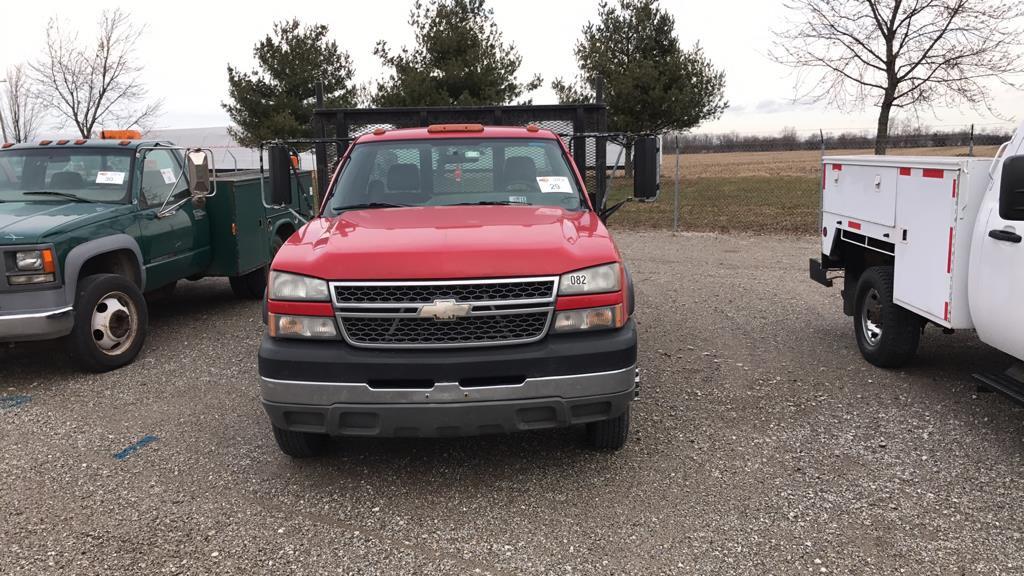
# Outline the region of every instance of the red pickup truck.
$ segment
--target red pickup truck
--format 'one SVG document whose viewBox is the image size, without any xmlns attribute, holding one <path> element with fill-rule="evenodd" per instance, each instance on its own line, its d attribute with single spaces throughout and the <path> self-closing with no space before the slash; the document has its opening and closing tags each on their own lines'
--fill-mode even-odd
<svg viewBox="0 0 1024 576">
<path fill-rule="evenodd" d="M 293 457 L 315 456 L 325 448 L 329 436 L 460 436 L 584 425 L 591 446 L 614 451 L 627 442 L 631 403 L 639 391 L 633 285 L 617 248 L 586 193 L 582 179 L 565 146 L 554 133 L 536 128 L 490 127 L 469 124 L 375 131 L 355 139 L 339 163 L 317 217 L 296 232 L 281 248 L 272 262 L 266 304 L 267 331 L 259 350 L 260 394 L 281 451 Z"/>
</svg>

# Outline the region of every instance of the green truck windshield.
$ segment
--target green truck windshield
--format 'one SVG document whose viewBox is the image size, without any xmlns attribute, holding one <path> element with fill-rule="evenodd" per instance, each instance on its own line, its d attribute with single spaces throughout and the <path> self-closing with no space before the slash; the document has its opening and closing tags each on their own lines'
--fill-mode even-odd
<svg viewBox="0 0 1024 576">
<path fill-rule="evenodd" d="M 585 206 L 576 179 L 560 146 L 553 140 L 461 138 L 379 142 L 355 145 L 333 190 L 327 213 L 336 213 L 348 207 L 372 205 L 439 206 L 474 204 L 499 204 L 555 206 L 570 210 L 579 210 Z"/>
<path fill-rule="evenodd" d="M 13 149 L 0 152 L 0 201 L 64 202 L 76 198 L 86 201 L 110 203 L 121 203 L 130 201 L 129 185 L 133 151 L 126 149 L 63 147 L 50 147 L 35 149 Z"/>
</svg>

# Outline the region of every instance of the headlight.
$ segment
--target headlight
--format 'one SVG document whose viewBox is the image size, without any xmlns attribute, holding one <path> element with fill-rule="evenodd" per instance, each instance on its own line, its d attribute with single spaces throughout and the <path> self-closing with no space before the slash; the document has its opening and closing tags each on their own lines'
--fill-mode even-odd
<svg viewBox="0 0 1024 576">
<path fill-rule="evenodd" d="M 285 315 L 270 313 L 268 317 L 268 331 L 270 336 L 281 338 L 300 338 L 333 339 L 337 337 L 337 331 L 334 319 L 329 317 Z"/>
<path fill-rule="evenodd" d="M 589 331 L 622 327 L 624 320 L 622 304 L 612 306 L 595 308 L 561 311 L 556 314 L 552 330 L 556 333 Z"/>
<path fill-rule="evenodd" d="M 270 281 L 269 298 L 273 300 L 308 301 L 330 301 L 328 283 L 320 279 L 283 272 L 272 271 L 270 275 Z"/>
<path fill-rule="evenodd" d="M 569 295 L 614 292 L 620 289 L 621 270 L 619 263 L 613 263 L 572 272 L 562 275 L 559 282 L 559 295 Z"/>
<path fill-rule="evenodd" d="M 37 250 L 19 251 L 15 253 L 15 260 L 16 266 L 19 271 L 44 271 L 52 274 L 55 270 L 53 252 L 51 248 Z"/>
</svg>

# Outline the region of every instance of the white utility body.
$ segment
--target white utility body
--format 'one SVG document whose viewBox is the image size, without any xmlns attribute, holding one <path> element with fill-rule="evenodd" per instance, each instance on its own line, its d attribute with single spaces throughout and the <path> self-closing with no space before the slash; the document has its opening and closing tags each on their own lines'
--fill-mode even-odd
<svg viewBox="0 0 1024 576">
<path fill-rule="evenodd" d="M 948 330 L 975 329 L 983 341 L 1019 359 L 1024 359 L 1024 247 L 1020 236 L 1024 231 L 1024 125 L 994 158 L 906 156 L 827 156 L 823 158 L 822 205 L 822 259 L 811 261 L 811 277 L 830 286 L 827 272 L 843 270 L 845 311 L 854 316 L 858 342 L 867 360 L 891 368 L 907 361 L 916 349 L 920 329 L 929 322 Z"/>
</svg>

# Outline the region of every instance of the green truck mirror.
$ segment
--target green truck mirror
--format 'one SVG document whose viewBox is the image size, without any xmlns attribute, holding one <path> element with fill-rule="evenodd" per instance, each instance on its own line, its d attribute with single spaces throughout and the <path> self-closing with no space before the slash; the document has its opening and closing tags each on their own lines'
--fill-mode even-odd
<svg viewBox="0 0 1024 576">
<path fill-rule="evenodd" d="M 187 152 L 186 156 L 186 160 L 190 190 L 193 201 L 197 206 L 205 202 L 206 197 L 210 195 L 211 189 L 211 178 L 209 164 L 209 158 L 205 152 L 201 150 L 192 150 Z"/>
<path fill-rule="evenodd" d="M 281 206 L 291 204 L 292 198 L 291 173 L 293 169 L 292 157 L 289 148 L 283 145 L 270 145 L 268 149 L 268 156 L 270 176 L 270 205 Z"/>
</svg>

